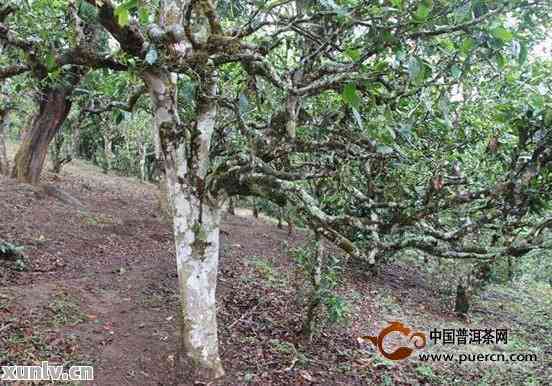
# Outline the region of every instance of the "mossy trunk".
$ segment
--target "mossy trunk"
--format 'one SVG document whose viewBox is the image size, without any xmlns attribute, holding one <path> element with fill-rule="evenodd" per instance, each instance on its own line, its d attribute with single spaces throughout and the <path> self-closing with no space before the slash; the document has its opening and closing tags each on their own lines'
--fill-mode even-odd
<svg viewBox="0 0 552 386">
<path fill-rule="evenodd" d="M 224 374 L 218 351 L 216 308 L 215 294 L 216 290 L 219 255 L 219 236 L 221 212 L 218 208 L 203 204 L 191 195 L 184 195 L 180 193 L 176 195 L 174 222 L 177 256 L 177 263 L 178 277 L 181 305 L 181 317 L 182 323 L 180 327 L 181 340 L 184 350 L 182 357 L 185 361 L 179 365 L 186 367 L 191 365 L 192 377 L 196 380 L 207 380 L 217 378 Z"/>
<path fill-rule="evenodd" d="M 155 130 L 159 135 L 161 147 L 163 153 L 165 189 L 160 196 L 162 205 L 166 204 L 172 216 L 176 246 L 176 257 L 180 303 L 179 317 L 180 321 L 180 335 L 177 366 L 183 370 L 179 375 L 185 377 L 185 383 L 204 382 L 223 376 L 224 372 L 219 355 L 215 296 L 217 280 L 219 253 L 220 205 L 204 192 L 204 181 L 208 171 L 210 142 L 214 129 L 216 113 L 216 104 L 210 99 L 199 99 L 197 109 L 197 117 L 194 137 L 189 139 L 184 136 L 179 118 L 176 94 L 176 76 L 162 69 L 143 72 L 143 77 L 147 85 L 154 104 L 154 114 Z M 208 78 L 204 82 L 205 91 L 216 96 L 216 80 Z"/>
<path fill-rule="evenodd" d="M 67 117 L 71 107 L 70 95 L 73 89 L 61 86 L 53 86 L 43 91 L 39 97 L 38 102 L 39 107 L 37 113 L 33 119 L 31 129 L 27 131 L 15 157 L 15 164 L 12 173 L 12 177 L 16 178 L 19 182 L 23 182 L 35 184 L 39 182 L 40 177 L 48 151 L 48 146 L 56 134 Z"/>
</svg>

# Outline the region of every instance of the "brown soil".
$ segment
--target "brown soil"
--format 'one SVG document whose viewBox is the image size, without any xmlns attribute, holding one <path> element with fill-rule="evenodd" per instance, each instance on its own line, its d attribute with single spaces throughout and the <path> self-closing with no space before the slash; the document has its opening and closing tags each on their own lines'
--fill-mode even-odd
<svg viewBox="0 0 552 386">
<path fill-rule="evenodd" d="M 175 379 L 174 370 L 177 295 L 173 239 L 170 227 L 162 222 L 157 210 L 157 191 L 155 186 L 127 178 L 102 174 L 89 164 L 71 163 L 60 176 L 45 175 L 43 181 L 56 187 L 78 201 L 80 206 L 39 189 L 0 176 L 0 238 L 25 247 L 26 269 L 21 271 L 10 262 L 0 262 L 0 364 L 30 364 L 46 360 L 65 364 L 82 363 L 95 365 L 95 385 L 146 385 L 193 384 Z M 217 296 L 221 355 L 227 376 L 217 384 L 297 385 L 308 384 L 332 385 L 425 384 L 433 382 L 426 373 L 418 371 L 416 362 L 410 360 L 395 366 L 380 360 L 372 348 L 358 345 L 357 336 L 372 334 L 396 317 L 419 328 L 439 324 L 463 323 L 448 311 L 450 305 L 440 300 L 430 282 L 424 281 L 417 270 L 404 265 L 389 265 L 375 278 L 364 275 L 361 268 L 344 270 L 338 291 L 350 303 L 350 322 L 345 325 L 324 325 L 311 344 L 306 343 L 299 335 L 302 317 L 296 267 L 288 251 L 306 241 L 304 232 L 296 232 L 290 237 L 269 221 L 241 215 L 226 217 L 223 224 L 221 259 Z M 455 368 L 442 368 L 443 376 L 463 371 Z M 545 376 L 544 368 L 535 370 L 540 379 Z M 463 373 L 463 378 L 467 383 L 472 377 Z"/>
</svg>

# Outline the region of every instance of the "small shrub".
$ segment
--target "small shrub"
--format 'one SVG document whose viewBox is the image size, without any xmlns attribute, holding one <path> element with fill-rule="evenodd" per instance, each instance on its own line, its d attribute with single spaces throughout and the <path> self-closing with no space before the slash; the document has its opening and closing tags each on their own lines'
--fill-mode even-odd
<svg viewBox="0 0 552 386">
<path fill-rule="evenodd" d="M 23 271 L 27 270 L 28 265 L 28 261 L 23 252 L 24 247 L 15 245 L 11 243 L 3 241 L 0 241 L 0 260 L 4 260 L 10 262 L 9 265 L 13 264 L 12 269 L 16 271 Z"/>
<path fill-rule="evenodd" d="M 0 259 L 15 261 L 23 256 L 22 252 L 24 248 L 21 246 L 17 246 L 11 243 L 4 241 L 0 241 Z"/>
</svg>

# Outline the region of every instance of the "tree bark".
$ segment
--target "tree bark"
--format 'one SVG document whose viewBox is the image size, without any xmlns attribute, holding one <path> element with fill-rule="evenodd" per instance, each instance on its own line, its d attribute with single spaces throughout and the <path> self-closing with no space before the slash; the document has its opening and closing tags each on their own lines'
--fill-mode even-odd
<svg viewBox="0 0 552 386">
<path fill-rule="evenodd" d="M 172 214 L 172 204 L 167 187 L 168 182 L 166 176 L 165 164 L 163 150 L 161 146 L 160 127 L 164 120 L 162 117 L 155 115 L 154 120 L 153 141 L 154 145 L 155 163 L 154 161 L 155 174 L 157 177 L 157 183 L 159 188 L 158 201 L 161 216 L 165 222 L 170 223 L 173 221 Z M 176 103 L 176 87 L 172 96 L 174 107 L 167 106 L 169 112 L 171 108 L 177 108 Z"/>
<path fill-rule="evenodd" d="M 219 254 L 219 235 L 221 212 L 220 206 L 205 190 L 205 182 L 209 161 L 209 151 L 211 138 L 214 128 L 216 112 L 216 104 L 210 99 L 199 98 L 197 122 L 194 130 L 184 130 L 177 114 L 176 87 L 176 77 L 164 70 L 159 69 L 145 72 L 143 76 L 151 95 L 155 109 L 155 129 L 159 134 L 165 169 L 165 177 L 174 229 L 176 248 L 176 257 L 180 295 L 180 334 L 182 347 L 179 348 L 180 357 L 187 359 L 192 379 L 197 381 L 214 379 L 224 375 L 218 351 L 218 344 L 215 293 L 216 289 Z M 206 79 L 204 83 L 206 93 L 213 96 L 216 92 L 216 84 L 214 79 Z"/>
<path fill-rule="evenodd" d="M 55 85 L 44 90 L 38 98 L 39 108 L 32 122 L 32 127 L 26 133 L 15 157 L 15 164 L 11 175 L 20 182 L 38 184 L 42 172 L 49 145 L 65 120 L 71 108 L 71 101 L 70 97 L 74 86 L 63 86 Z"/>
<path fill-rule="evenodd" d="M 177 251 L 177 263 L 182 310 L 183 323 L 181 327 L 185 354 L 192 367 L 192 376 L 197 380 L 214 379 L 224 374 L 218 351 L 217 325 L 215 295 L 216 290 L 219 252 L 220 208 L 202 203 L 195 196 L 181 192 L 176 193 L 174 222 Z M 171 189 L 183 189 L 177 186 Z"/>
<path fill-rule="evenodd" d="M 7 154 L 6 145 L 6 138 L 9 125 L 10 121 L 10 111 L 9 107 L 4 109 L 0 110 L 0 174 L 5 175 L 9 175 L 9 162 Z"/>
</svg>

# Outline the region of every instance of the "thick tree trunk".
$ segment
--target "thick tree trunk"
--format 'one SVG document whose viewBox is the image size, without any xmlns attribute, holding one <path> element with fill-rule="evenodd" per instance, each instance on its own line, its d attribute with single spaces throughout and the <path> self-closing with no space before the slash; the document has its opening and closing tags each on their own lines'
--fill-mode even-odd
<svg viewBox="0 0 552 386">
<path fill-rule="evenodd" d="M 191 194 L 187 194 L 181 191 L 175 195 L 175 204 L 174 223 L 177 252 L 177 263 L 183 323 L 181 332 L 185 355 L 192 367 L 192 376 L 197 380 L 204 380 L 216 378 L 224 374 L 218 351 L 216 308 L 215 294 L 216 290 L 219 254 L 219 233 L 221 212 L 219 208 L 203 204 Z M 180 187 L 170 186 L 171 191 Z"/>
<path fill-rule="evenodd" d="M 18 181 L 35 184 L 39 182 L 41 172 L 42 172 L 49 145 L 68 115 L 71 105 L 70 95 L 72 91 L 72 87 L 67 87 L 55 86 L 47 89 L 42 92 L 38 100 L 39 108 L 33 120 L 31 129 L 26 134 L 15 157 L 15 164 L 12 173 L 12 177 L 17 178 Z"/>
<path fill-rule="evenodd" d="M 168 223 L 172 223 L 172 205 L 167 188 L 167 183 L 164 157 L 162 147 L 161 149 L 160 126 L 163 122 L 163 118 L 155 115 L 154 122 L 153 138 L 155 157 L 155 165 L 154 163 L 155 172 L 159 189 L 158 200 L 159 208 L 162 219 Z M 176 107 L 176 89 L 175 88 L 173 99 L 175 100 L 174 103 Z M 169 104 L 169 100 L 164 102 Z M 166 107 L 170 109 L 172 107 L 168 106 Z"/>
<path fill-rule="evenodd" d="M 6 145 L 6 138 L 10 120 L 9 118 L 10 112 L 9 108 L 0 110 L 0 174 L 5 175 L 9 175 L 9 162 L 7 154 Z"/>
<path fill-rule="evenodd" d="M 176 257 L 180 295 L 180 335 L 182 347 L 179 347 L 179 357 L 187 359 L 191 374 L 185 374 L 196 381 L 208 380 L 220 377 L 224 374 L 218 351 L 218 343 L 215 294 L 216 290 L 219 252 L 219 231 L 221 212 L 220 207 L 205 190 L 205 179 L 208 171 L 210 142 L 214 126 L 217 107 L 211 99 L 198 100 L 198 114 L 193 137 L 182 128 L 177 113 L 176 90 L 176 78 L 166 71 L 160 70 L 144 72 L 143 76 L 151 95 L 155 108 L 155 128 L 159 133 L 164 163 L 168 202 L 172 213 L 176 246 Z M 215 79 L 206 79 L 204 86 L 207 93 L 214 95 L 216 91 Z"/>
</svg>

